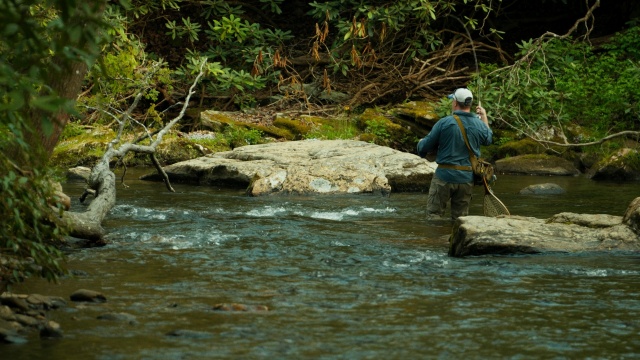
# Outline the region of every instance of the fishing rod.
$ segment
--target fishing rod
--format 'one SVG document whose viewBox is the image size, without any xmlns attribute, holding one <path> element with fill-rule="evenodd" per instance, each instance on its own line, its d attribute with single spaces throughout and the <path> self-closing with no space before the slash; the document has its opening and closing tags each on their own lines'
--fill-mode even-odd
<svg viewBox="0 0 640 360">
<path fill-rule="evenodd" d="M 504 204 L 493 192 L 490 185 L 487 180 L 487 179 L 483 174 L 482 178 L 484 187 L 483 210 L 484 215 L 494 217 L 501 215 L 509 216 L 510 214 L 508 209 Z M 482 107 L 480 97 L 480 75 L 478 61 L 474 42 L 468 29 L 460 18 L 454 15 L 449 15 L 458 21 L 464 29 L 471 45 L 478 85 L 476 91 L 476 96 L 478 99 L 478 106 Z M 490 176 L 495 180 L 495 174 Z"/>
<path fill-rule="evenodd" d="M 475 68 L 475 72 L 479 77 L 480 71 L 479 73 L 479 68 L 477 56 L 474 42 L 468 29 L 463 21 L 458 17 L 454 15 L 449 14 L 449 16 L 457 20 L 462 26 L 466 33 L 470 43 L 474 60 Z M 478 106 L 481 106 L 480 93 L 480 85 L 478 85 L 476 91 L 476 96 L 478 99 Z"/>
</svg>

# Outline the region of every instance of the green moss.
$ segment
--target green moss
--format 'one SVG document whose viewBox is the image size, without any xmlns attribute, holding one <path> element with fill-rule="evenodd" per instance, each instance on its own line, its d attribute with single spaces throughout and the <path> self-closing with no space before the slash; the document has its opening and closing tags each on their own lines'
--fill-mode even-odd
<svg viewBox="0 0 640 360">
<path fill-rule="evenodd" d="M 232 124 L 236 122 L 226 113 L 217 111 L 210 110 L 202 111 L 200 114 L 201 121 L 205 122 L 203 123 L 211 122 L 215 123 L 216 122 L 224 124 Z"/>
<path fill-rule="evenodd" d="M 399 106 L 393 111 L 397 114 L 400 114 L 406 116 L 412 117 L 417 120 L 421 118 L 426 119 L 438 119 L 439 117 L 436 111 L 434 104 L 429 102 L 421 101 L 410 101 Z"/>
<path fill-rule="evenodd" d="M 624 160 L 625 164 L 635 171 L 640 171 L 640 153 L 638 150 L 634 150 L 629 152 L 625 157 L 624 155 Z"/>
<path fill-rule="evenodd" d="M 205 151 L 213 153 L 218 152 L 231 150 L 231 147 L 227 139 L 221 136 L 217 136 L 214 138 L 188 138 L 192 145 L 196 147 L 200 146 L 205 149 Z"/>
<path fill-rule="evenodd" d="M 78 128 L 72 126 L 72 131 L 69 131 L 64 139 L 58 143 L 52 155 L 51 162 L 57 166 L 66 168 L 78 166 L 91 166 L 102 157 L 110 141 L 115 138 L 115 134 L 112 130 L 105 127 L 97 127 L 92 130 L 80 132 L 73 130 Z M 74 134 L 78 134 L 75 136 L 70 136 Z"/>
<path fill-rule="evenodd" d="M 307 139 L 324 139 L 328 140 L 343 139 L 352 139 L 356 137 L 358 133 L 358 130 L 353 120 L 346 117 L 328 118 L 306 116 L 302 118 L 311 124 L 311 128 L 303 137 Z"/>
<path fill-rule="evenodd" d="M 179 137 L 171 136 L 173 137 L 163 138 L 162 142 L 158 147 L 156 151 L 156 156 L 160 163 L 164 165 L 169 165 L 178 162 L 199 157 L 205 154 L 197 148 L 192 141 L 183 137 Z M 146 160 L 146 163 L 144 162 L 138 165 L 148 164 L 146 165 L 151 165 L 148 155 L 141 154 L 135 156 L 143 156 L 143 161 Z"/>
<path fill-rule="evenodd" d="M 399 150 L 411 152 L 413 151 L 418 140 L 417 136 L 407 128 L 392 121 L 384 111 L 375 108 L 371 108 L 364 111 L 357 119 L 357 126 L 366 134 L 370 134 L 373 136 L 360 136 L 360 139 L 367 138 L 367 139 L 374 138 L 368 141 L 384 146 L 388 146 Z"/>
<path fill-rule="evenodd" d="M 272 124 L 276 127 L 288 131 L 292 135 L 294 140 L 300 139 L 310 131 L 312 127 L 310 123 L 299 120 L 286 117 L 277 117 Z"/>
<path fill-rule="evenodd" d="M 63 140 L 83 135 L 83 134 L 87 133 L 87 130 L 81 125 L 76 122 L 69 122 L 64 128 L 62 133 L 60 139 Z"/>
<path fill-rule="evenodd" d="M 276 138 L 280 138 L 288 140 L 294 140 L 297 136 L 288 129 L 281 128 L 274 126 L 266 126 L 258 124 L 246 124 L 240 125 L 238 125 L 247 129 L 252 129 L 263 133 L 268 136 Z"/>
<path fill-rule="evenodd" d="M 362 133 L 364 134 L 360 134 L 359 139 L 362 141 L 373 143 L 375 143 L 376 139 L 377 139 L 375 135 L 370 133 Z"/>
<path fill-rule="evenodd" d="M 603 158 L 599 165 L 600 167 L 609 166 L 613 166 L 622 168 L 626 168 L 633 171 L 640 171 L 640 151 L 633 149 L 628 149 L 628 148 L 613 152 Z"/>
<path fill-rule="evenodd" d="M 515 141 L 508 141 L 498 146 L 498 147 L 495 153 L 496 157 L 501 158 L 526 154 L 540 154 L 545 153 L 546 149 L 538 143 L 528 138 L 523 139 Z"/>
<path fill-rule="evenodd" d="M 524 154 L 520 156 L 522 159 L 535 160 L 547 160 L 555 157 L 552 156 L 547 154 Z"/>
</svg>

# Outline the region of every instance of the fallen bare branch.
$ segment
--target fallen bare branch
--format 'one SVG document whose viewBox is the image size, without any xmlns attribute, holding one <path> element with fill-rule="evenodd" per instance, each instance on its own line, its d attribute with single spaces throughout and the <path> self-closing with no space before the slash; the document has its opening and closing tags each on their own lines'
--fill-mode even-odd
<svg viewBox="0 0 640 360">
<path fill-rule="evenodd" d="M 602 138 L 596 141 L 589 142 L 583 143 L 559 143 L 557 142 L 538 139 L 533 139 L 537 142 L 554 146 L 561 147 L 583 147 L 602 144 L 603 143 L 614 138 L 625 136 L 628 137 L 634 137 L 639 140 L 640 136 L 640 131 L 622 131 Z"/>
<path fill-rule="evenodd" d="M 95 197 L 84 212 L 65 212 L 62 219 L 70 225 L 70 235 L 77 238 L 86 239 L 98 244 L 103 242 L 104 230 L 101 225 L 103 220 L 115 204 L 116 196 L 115 175 L 110 168 L 111 159 L 118 157 L 123 158 L 129 151 L 150 154 L 155 165 L 157 161 L 154 155 L 157 147 L 161 142 L 164 135 L 177 123 L 183 118 L 188 107 L 191 96 L 195 93 L 195 88 L 204 74 L 206 60 L 201 63 L 200 71 L 193 82 L 186 97 L 179 115 L 165 125 L 163 129 L 158 132 L 156 138 L 148 145 L 138 145 L 130 142 L 122 144 L 119 148 L 115 147 L 121 140 L 127 122 L 145 90 L 139 92 L 128 109 L 118 120 L 120 125 L 116 137 L 108 144 L 107 149 L 100 160 L 93 168 L 88 180 L 88 188 L 82 196 L 83 201 L 92 189 L 95 193 Z M 173 191 L 168 181 L 166 181 L 168 188 Z M 151 134 L 147 131 L 146 137 L 151 138 Z M 161 167 L 157 164 L 159 171 L 163 173 Z"/>
</svg>

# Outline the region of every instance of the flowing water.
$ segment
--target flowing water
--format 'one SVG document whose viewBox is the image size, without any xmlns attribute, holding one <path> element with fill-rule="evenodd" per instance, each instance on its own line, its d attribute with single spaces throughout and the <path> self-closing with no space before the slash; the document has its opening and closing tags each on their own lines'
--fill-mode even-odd
<svg viewBox="0 0 640 360">
<path fill-rule="evenodd" d="M 246 197 L 241 190 L 175 185 L 177 193 L 168 193 L 161 184 L 138 181 L 128 174 L 128 188 L 119 187 L 117 204 L 104 224 L 110 241 L 106 247 L 76 250 L 68 253 L 68 267 L 75 273 L 57 285 L 34 279 L 13 289 L 18 293 L 37 293 L 68 298 L 73 291 L 84 288 L 103 292 L 109 301 L 101 304 L 71 303 L 65 308 L 49 312 L 48 316 L 62 325 L 63 339 L 40 340 L 35 333 L 26 344 L 0 346 L 0 359 L 408 359 L 412 358 L 447 359 L 640 359 L 640 253 L 603 253 L 451 258 L 447 256 L 450 223 L 424 221 L 426 193 L 391 194 L 388 198 L 370 195 Z M 640 195 L 639 184 L 596 183 L 581 177 L 562 178 L 501 176 L 493 189 L 513 214 L 543 218 L 562 212 L 622 215 L 630 201 Z M 567 194 L 551 196 L 522 196 L 517 192 L 528 184 L 554 182 L 567 190 Z M 227 312 L 214 310 L 214 306 L 223 302 L 268 307 L 269 311 Z M 109 312 L 130 314 L 136 321 L 105 321 L 96 317 Z M 482 193 L 478 186 L 470 213 L 482 214 Z M 80 183 L 67 183 L 64 190 L 77 199 L 83 190 Z"/>
</svg>

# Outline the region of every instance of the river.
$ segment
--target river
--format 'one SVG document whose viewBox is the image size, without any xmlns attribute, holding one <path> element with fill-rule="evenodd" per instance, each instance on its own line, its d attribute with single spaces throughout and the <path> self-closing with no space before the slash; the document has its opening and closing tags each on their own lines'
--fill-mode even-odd
<svg viewBox="0 0 640 360">
<path fill-rule="evenodd" d="M 54 285 L 36 278 L 14 288 L 15 293 L 35 293 L 65 297 L 80 288 L 101 291 L 109 301 L 101 304 L 71 303 L 65 308 L 48 312 L 48 317 L 62 325 L 64 338 L 41 340 L 34 333 L 27 343 L 0 346 L 0 359 L 368 359 L 640 359 L 640 253 L 598 253 L 448 258 L 449 222 L 425 222 L 426 193 L 393 193 L 388 197 L 370 195 L 245 197 L 243 190 L 174 184 L 177 193 L 168 193 L 162 184 L 136 180 L 138 174 L 130 169 L 125 188 L 119 185 L 117 204 L 105 222 L 109 243 L 106 247 L 69 251 L 68 266 L 75 274 Z M 640 195 L 638 183 L 597 183 L 583 177 L 500 176 L 493 190 L 513 214 L 545 218 L 560 212 L 623 214 L 630 201 Z M 554 182 L 567 190 L 567 194 L 550 196 L 524 196 L 517 193 L 528 184 Z M 227 312 L 214 310 L 215 305 L 230 303 L 268 307 L 269 311 Z M 110 312 L 130 314 L 136 321 L 99 321 L 98 316 Z M 477 187 L 470 213 L 482 214 L 482 189 Z M 70 182 L 63 187 L 75 199 L 82 193 L 82 183 Z"/>
</svg>

